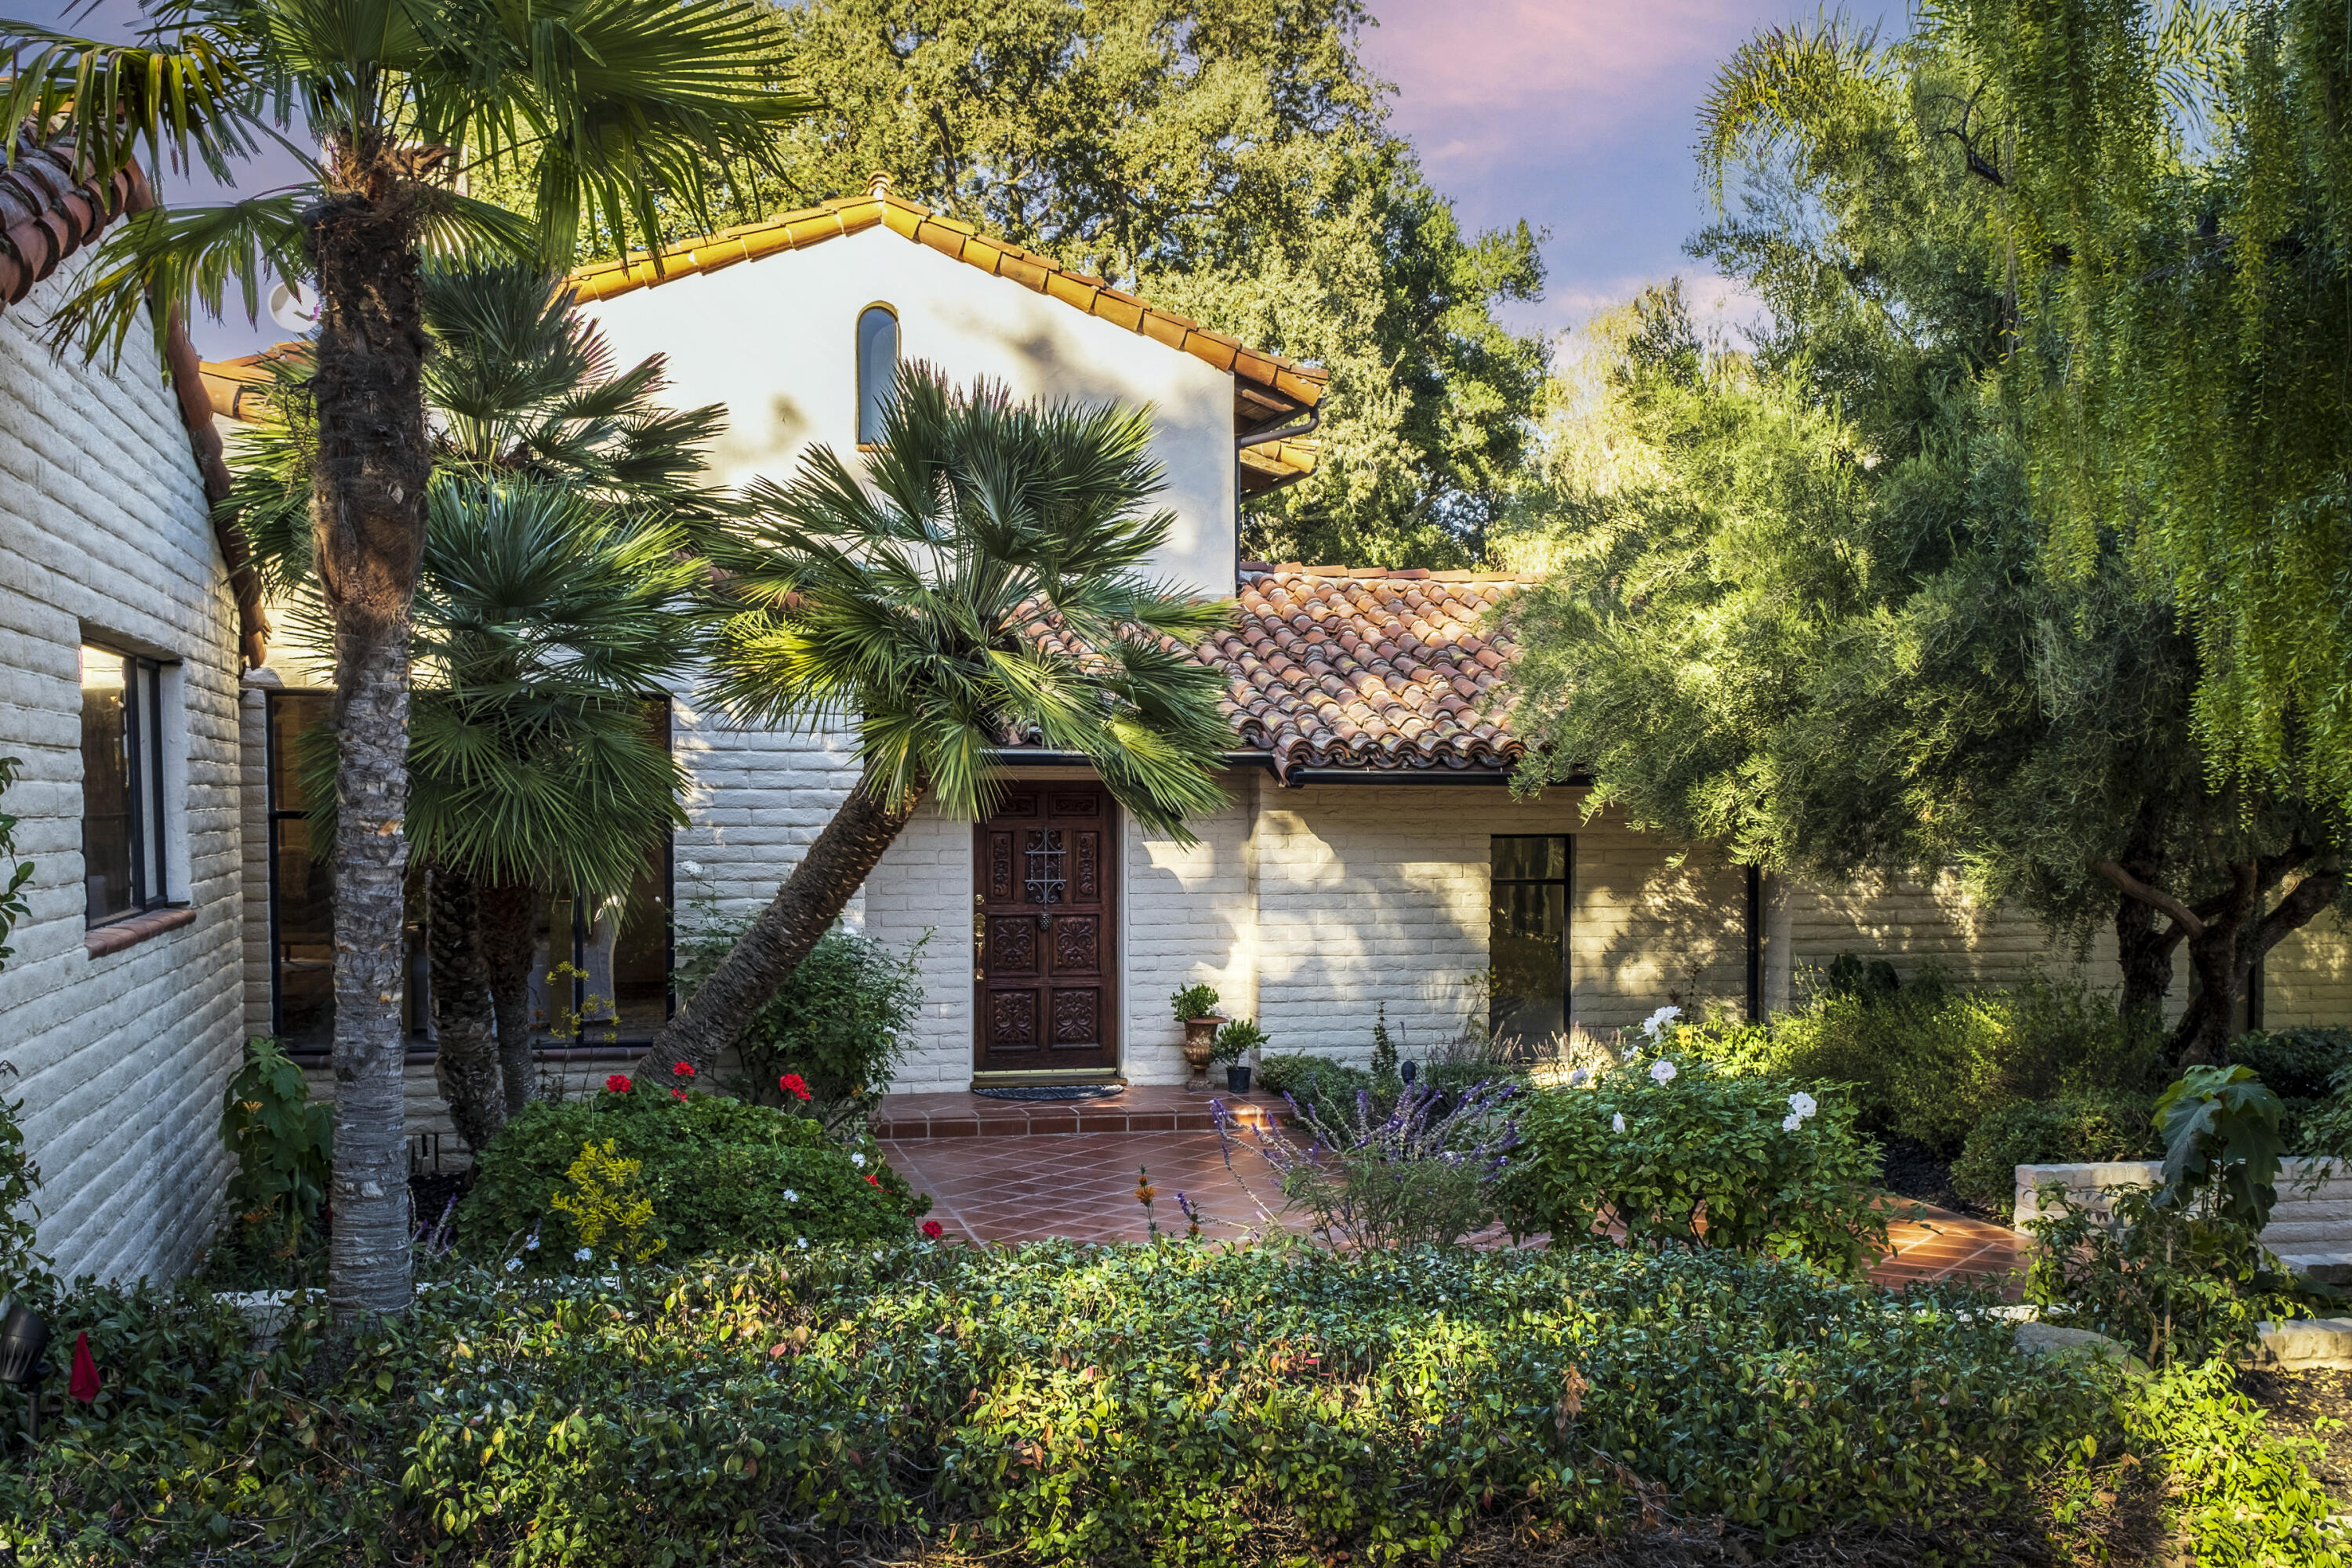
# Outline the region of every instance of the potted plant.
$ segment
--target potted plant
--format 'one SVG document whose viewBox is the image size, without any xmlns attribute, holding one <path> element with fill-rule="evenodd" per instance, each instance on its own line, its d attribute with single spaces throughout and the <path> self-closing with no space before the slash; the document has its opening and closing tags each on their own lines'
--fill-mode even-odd
<svg viewBox="0 0 2352 1568">
<path fill-rule="evenodd" d="M 1226 1063 L 1228 1090 L 1237 1094 L 1248 1093 L 1253 1068 L 1240 1059 L 1249 1052 L 1262 1047 L 1267 1037 L 1253 1019 L 1237 1019 L 1224 1025 L 1216 1034 L 1213 1059 Z"/>
<path fill-rule="evenodd" d="M 1197 983 L 1174 992 L 1171 998 L 1174 1016 L 1184 1027 L 1183 1055 L 1192 1073 L 1185 1086 L 1190 1090 L 1208 1088 L 1206 1071 L 1214 1056 L 1216 1032 L 1226 1021 L 1214 1012 L 1219 998 L 1213 987 Z"/>
</svg>

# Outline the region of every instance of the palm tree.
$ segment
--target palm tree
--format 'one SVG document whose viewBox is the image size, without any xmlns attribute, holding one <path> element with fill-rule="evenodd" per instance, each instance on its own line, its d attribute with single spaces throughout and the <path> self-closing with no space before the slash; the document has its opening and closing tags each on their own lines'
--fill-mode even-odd
<svg viewBox="0 0 2352 1568">
<path fill-rule="evenodd" d="M 679 823 L 684 776 L 646 723 L 642 698 L 674 677 L 694 645 L 688 600 L 703 570 L 688 547 L 688 521 L 709 517 L 717 499 L 700 487 L 706 445 L 722 422 L 718 407 L 667 412 L 659 358 L 616 374 L 602 334 L 571 312 L 569 297 L 535 267 L 425 269 L 425 319 L 436 348 L 425 375 L 436 437 L 427 540 L 415 604 L 407 830 L 415 858 L 428 868 L 432 982 L 438 1028 L 437 1077 L 461 1137 L 482 1149 L 532 1092 L 528 985 L 538 909 L 551 889 L 593 896 L 622 890 L 662 835 Z M 272 589 L 291 604 L 294 632 L 321 641 L 329 634 L 304 525 L 313 426 L 300 358 L 275 359 L 266 404 L 275 417 L 242 437 L 232 506 Z M 304 760 L 316 829 L 331 834 L 337 747 L 330 727 Z"/>
<path fill-rule="evenodd" d="M 863 776 L 767 907 L 655 1040 L 648 1060 L 709 1066 L 798 966 L 926 798 L 955 816 L 982 816 L 999 791 L 1006 748 L 1026 742 L 1089 758 L 1110 794 L 1142 822 L 1190 843 L 1184 819 L 1223 803 L 1212 772 L 1230 738 L 1217 708 L 1223 678 L 1192 657 L 1192 647 L 1230 616 L 1230 602 L 1194 600 L 1144 576 L 1150 555 L 1168 538 L 1173 514 L 1144 510 L 1162 484 L 1144 410 L 1014 405 L 1003 390 L 984 384 L 955 396 L 934 372 L 911 365 L 904 372 L 877 452 L 859 475 L 828 447 L 808 453 L 790 485 L 756 481 L 743 496 L 747 513 L 713 549 L 738 611 L 718 633 L 709 689 L 744 720 L 797 728 L 855 717 Z"/>
<path fill-rule="evenodd" d="M 312 384 L 319 428 L 311 498 L 320 580 L 335 627 L 339 821 L 333 847 L 337 1083 L 330 1295 L 340 1321 L 404 1310 L 412 1300 L 402 1085 L 403 905 L 410 609 L 425 545 L 430 447 L 425 418 L 419 265 L 424 255 L 497 247 L 568 260 L 584 209 L 617 240 L 656 237 L 660 199 L 704 218 L 709 166 L 766 157 L 767 132 L 807 103 L 776 89 L 788 70 L 775 23 L 759 0 L 161 0 L 136 42 L 113 45 L 22 22 L 0 22 L 0 41 L 12 54 L 5 123 L 54 127 L 57 143 L 102 182 L 127 167 L 138 149 L 219 174 L 268 141 L 316 159 L 314 178 L 294 188 L 215 208 L 149 209 L 116 225 L 55 329 L 100 353 L 151 313 L 155 332 L 197 302 L 216 313 L 234 281 L 250 315 L 270 274 L 314 279 L 321 305 Z M 464 195 L 463 175 L 536 163 L 529 220 Z"/>
</svg>

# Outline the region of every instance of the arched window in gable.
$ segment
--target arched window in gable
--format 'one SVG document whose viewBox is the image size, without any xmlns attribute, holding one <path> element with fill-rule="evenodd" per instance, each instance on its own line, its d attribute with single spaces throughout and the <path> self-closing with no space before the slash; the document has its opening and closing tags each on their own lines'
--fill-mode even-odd
<svg viewBox="0 0 2352 1568">
<path fill-rule="evenodd" d="M 888 306 L 879 303 L 867 306 L 859 315 L 856 328 L 857 443 L 862 448 L 877 445 L 882 441 L 885 416 L 896 385 L 899 351 L 898 317 Z"/>
</svg>

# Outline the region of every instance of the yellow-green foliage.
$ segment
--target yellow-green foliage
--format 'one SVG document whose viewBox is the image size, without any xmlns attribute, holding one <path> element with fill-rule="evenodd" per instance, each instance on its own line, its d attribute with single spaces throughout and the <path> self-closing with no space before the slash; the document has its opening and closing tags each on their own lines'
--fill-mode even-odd
<svg viewBox="0 0 2352 1568">
<path fill-rule="evenodd" d="M 629 1262 L 641 1263 L 663 1250 L 667 1240 L 645 1234 L 654 1216 L 654 1205 L 640 1183 L 641 1162 L 618 1156 L 612 1140 L 585 1144 L 566 1173 L 573 1191 L 554 1195 L 551 1207 L 571 1216 L 573 1228 L 586 1247 L 608 1251 Z"/>
</svg>

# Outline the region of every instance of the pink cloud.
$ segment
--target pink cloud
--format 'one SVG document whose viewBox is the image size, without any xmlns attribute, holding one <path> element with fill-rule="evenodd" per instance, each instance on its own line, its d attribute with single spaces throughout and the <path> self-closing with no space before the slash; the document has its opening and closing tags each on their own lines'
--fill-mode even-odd
<svg viewBox="0 0 2352 1568">
<path fill-rule="evenodd" d="M 1569 108 L 1598 100 L 1619 105 L 1640 98 L 1664 77 L 1683 76 L 1718 58 L 1725 38 L 1743 37 L 1763 15 L 1755 0 L 1388 0 L 1375 8 L 1380 26 L 1364 35 L 1368 60 L 1402 87 L 1399 114 L 1426 124 L 1452 111 L 1488 112 L 1541 98 Z"/>
</svg>

